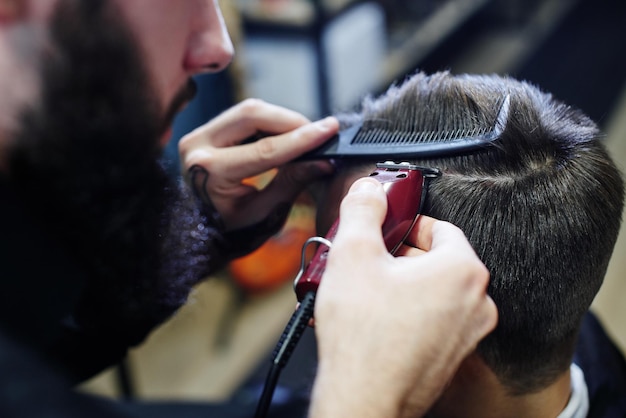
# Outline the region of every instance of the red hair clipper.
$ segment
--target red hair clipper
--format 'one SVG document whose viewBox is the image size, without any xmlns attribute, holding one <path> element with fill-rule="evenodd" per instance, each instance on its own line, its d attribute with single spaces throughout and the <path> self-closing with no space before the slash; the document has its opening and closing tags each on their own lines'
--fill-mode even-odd
<svg viewBox="0 0 626 418">
<path fill-rule="evenodd" d="M 388 199 L 387 215 L 382 226 L 383 237 L 388 251 L 392 254 L 396 252 L 416 222 L 426 195 L 425 187 L 427 179 L 433 178 L 440 175 L 440 170 L 420 167 L 406 163 L 385 162 L 376 164 L 377 169 L 369 175 L 382 183 Z M 301 268 L 294 281 L 294 287 L 298 300 L 301 301 L 308 292 L 316 292 L 325 269 L 327 256 L 337 231 L 340 219 L 337 219 L 328 232 L 325 238 L 319 237 L 313 237 L 307 240 L 303 246 Z M 307 246 L 313 242 L 317 242 L 319 246 L 311 261 L 305 267 L 305 254 Z"/>
</svg>

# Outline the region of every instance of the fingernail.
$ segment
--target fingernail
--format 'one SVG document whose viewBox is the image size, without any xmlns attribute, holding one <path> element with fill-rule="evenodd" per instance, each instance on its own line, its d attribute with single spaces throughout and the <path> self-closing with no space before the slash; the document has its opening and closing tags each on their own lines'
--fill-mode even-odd
<svg viewBox="0 0 626 418">
<path fill-rule="evenodd" d="M 323 131 L 327 131 L 335 127 L 336 123 L 336 119 L 334 117 L 330 116 L 320 120 L 316 123 L 319 129 Z"/>
</svg>

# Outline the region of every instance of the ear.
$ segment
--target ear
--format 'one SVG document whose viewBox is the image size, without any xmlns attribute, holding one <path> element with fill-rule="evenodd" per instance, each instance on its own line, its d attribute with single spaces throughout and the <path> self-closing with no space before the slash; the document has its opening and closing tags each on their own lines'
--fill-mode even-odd
<svg viewBox="0 0 626 418">
<path fill-rule="evenodd" d="M 16 23 L 18 21 L 24 18 L 27 10 L 27 6 L 28 0 L 0 0 L 0 27 Z"/>
</svg>

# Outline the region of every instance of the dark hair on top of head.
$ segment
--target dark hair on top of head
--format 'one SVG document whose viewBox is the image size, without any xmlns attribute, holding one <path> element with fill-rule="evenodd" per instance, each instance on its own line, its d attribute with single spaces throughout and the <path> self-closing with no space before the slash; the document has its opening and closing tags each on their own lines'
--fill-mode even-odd
<svg viewBox="0 0 626 418">
<path fill-rule="evenodd" d="M 417 73 L 377 98 L 365 98 L 359 114 L 339 115 L 340 122 L 345 127 L 359 121 L 378 124 L 383 120 L 390 131 L 403 130 L 410 124 L 413 130 L 448 130 L 473 124 L 481 125 L 493 121 L 503 98 L 510 94 L 511 106 L 505 130 L 493 146 L 461 155 L 414 160 L 417 165 L 440 168 L 444 175 L 432 181 L 422 213 L 457 225 L 464 231 L 475 250 L 490 272 L 491 278 L 488 291 L 498 306 L 499 326 L 478 346 L 478 352 L 512 394 L 532 393 L 552 382 L 570 366 L 580 323 L 602 282 L 620 226 L 624 195 L 623 179 L 600 141 L 597 126 L 581 112 L 558 101 L 529 83 L 494 75 L 458 75 L 442 72 L 431 75 Z M 344 169 L 363 168 L 364 161 L 343 164 Z"/>
</svg>

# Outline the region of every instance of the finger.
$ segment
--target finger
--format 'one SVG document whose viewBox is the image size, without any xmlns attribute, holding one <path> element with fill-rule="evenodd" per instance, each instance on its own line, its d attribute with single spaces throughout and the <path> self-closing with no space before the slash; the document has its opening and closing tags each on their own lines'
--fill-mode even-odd
<svg viewBox="0 0 626 418">
<path fill-rule="evenodd" d="M 309 185 L 312 181 L 317 180 L 322 176 L 326 176 L 332 174 L 335 170 L 335 166 L 331 161 L 325 160 L 315 160 L 311 161 L 290 163 L 279 169 L 274 180 L 277 184 L 277 187 L 292 187 L 294 186 L 299 189 L 306 185 Z"/>
<path fill-rule="evenodd" d="M 277 136 L 264 138 L 254 143 L 235 147 L 215 149 L 210 152 L 203 150 L 198 150 L 198 157 L 204 160 L 208 170 L 226 174 L 231 173 L 230 179 L 235 180 L 256 175 L 270 169 L 284 165 L 307 151 L 311 150 L 320 145 L 337 133 L 338 123 L 336 119 L 331 117 L 314 123 L 308 124 L 288 133 Z M 187 163 L 191 165 L 200 163 L 195 158 L 195 150 L 189 153 Z"/>
<path fill-rule="evenodd" d="M 304 187 L 316 179 L 322 176 L 331 174 L 334 170 L 334 166 L 328 161 L 319 160 L 299 163 L 289 164 L 279 169 L 276 175 L 272 180 L 265 188 L 263 192 L 268 194 L 270 199 L 281 199 L 281 196 L 295 195 L 301 192 Z"/>
<path fill-rule="evenodd" d="M 499 317 L 497 308 L 492 298 L 488 295 L 484 295 L 482 301 L 478 307 L 477 305 L 477 310 L 473 312 L 472 317 L 473 321 L 467 328 L 469 332 L 467 336 L 467 342 L 470 347 L 470 350 L 473 350 L 479 342 L 485 338 L 488 334 L 494 330 L 497 325 Z"/>
<path fill-rule="evenodd" d="M 239 211 L 238 220 L 230 220 L 238 224 L 244 221 L 247 223 L 255 223 L 263 219 L 270 213 L 274 211 L 279 206 L 290 206 L 302 191 L 306 185 L 310 183 L 313 179 L 332 172 L 333 166 L 326 161 L 318 161 L 299 164 L 303 166 L 296 169 L 281 169 L 273 180 L 261 190 L 251 189 L 253 190 L 246 190 L 244 203 L 239 205 Z M 216 195 L 213 199 L 218 205 L 222 203 L 222 198 L 227 201 L 233 197 L 238 197 L 231 193 L 222 197 Z M 238 191 L 243 192 L 242 186 L 237 188 Z"/>
<path fill-rule="evenodd" d="M 436 219 L 420 214 L 416 223 L 405 240 L 406 243 L 411 246 L 426 251 L 430 250 L 432 245 L 432 229 Z"/>
<path fill-rule="evenodd" d="M 485 315 L 485 319 L 483 323 L 484 327 L 483 334 L 482 338 L 489 333 L 494 330 L 498 322 L 499 316 L 497 307 L 495 303 L 489 295 L 485 295 L 486 299 L 484 306 Z"/>
<path fill-rule="evenodd" d="M 222 113 L 207 124 L 194 131 L 195 137 L 210 138 L 211 145 L 218 147 L 232 146 L 259 132 L 276 133 L 276 134 L 291 131 L 310 122 L 307 118 L 297 112 L 256 99 L 247 99 Z"/>
<path fill-rule="evenodd" d="M 387 199 L 381 183 L 371 178 L 361 178 L 352 185 L 341 203 L 340 210 L 340 222 L 336 237 L 333 244 L 333 249 L 342 245 L 351 246 L 351 251 L 346 251 L 349 255 L 361 257 L 369 253 L 374 254 L 387 251 L 383 240 L 381 228 L 387 209 Z"/>
<path fill-rule="evenodd" d="M 435 219 L 424 215 L 420 215 L 415 225 L 405 240 L 410 245 L 425 251 L 430 251 L 438 247 L 453 249 L 450 247 L 456 247 L 458 251 L 467 251 L 470 246 L 462 230 L 449 222 L 441 221 Z"/>
<path fill-rule="evenodd" d="M 456 253 L 467 252 L 474 254 L 474 251 L 462 230 L 449 222 L 435 220 L 430 226 L 430 232 L 424 231 L 425 236 L 421 238 L 423 241 L 427 241 L 430 234 L 430 252 L 440 248 Z"/>
<path fill-rule="evenodd" d="M 416 248 L 412 246 L 404 244 L 402 244 L 399 249 L 395 252 L 395 256 L 398 257 L 402 256 L 407 257 L 411 257 L 420 256 L 425 254 L 428 252 L 421 249 Z"/>
</svg>

